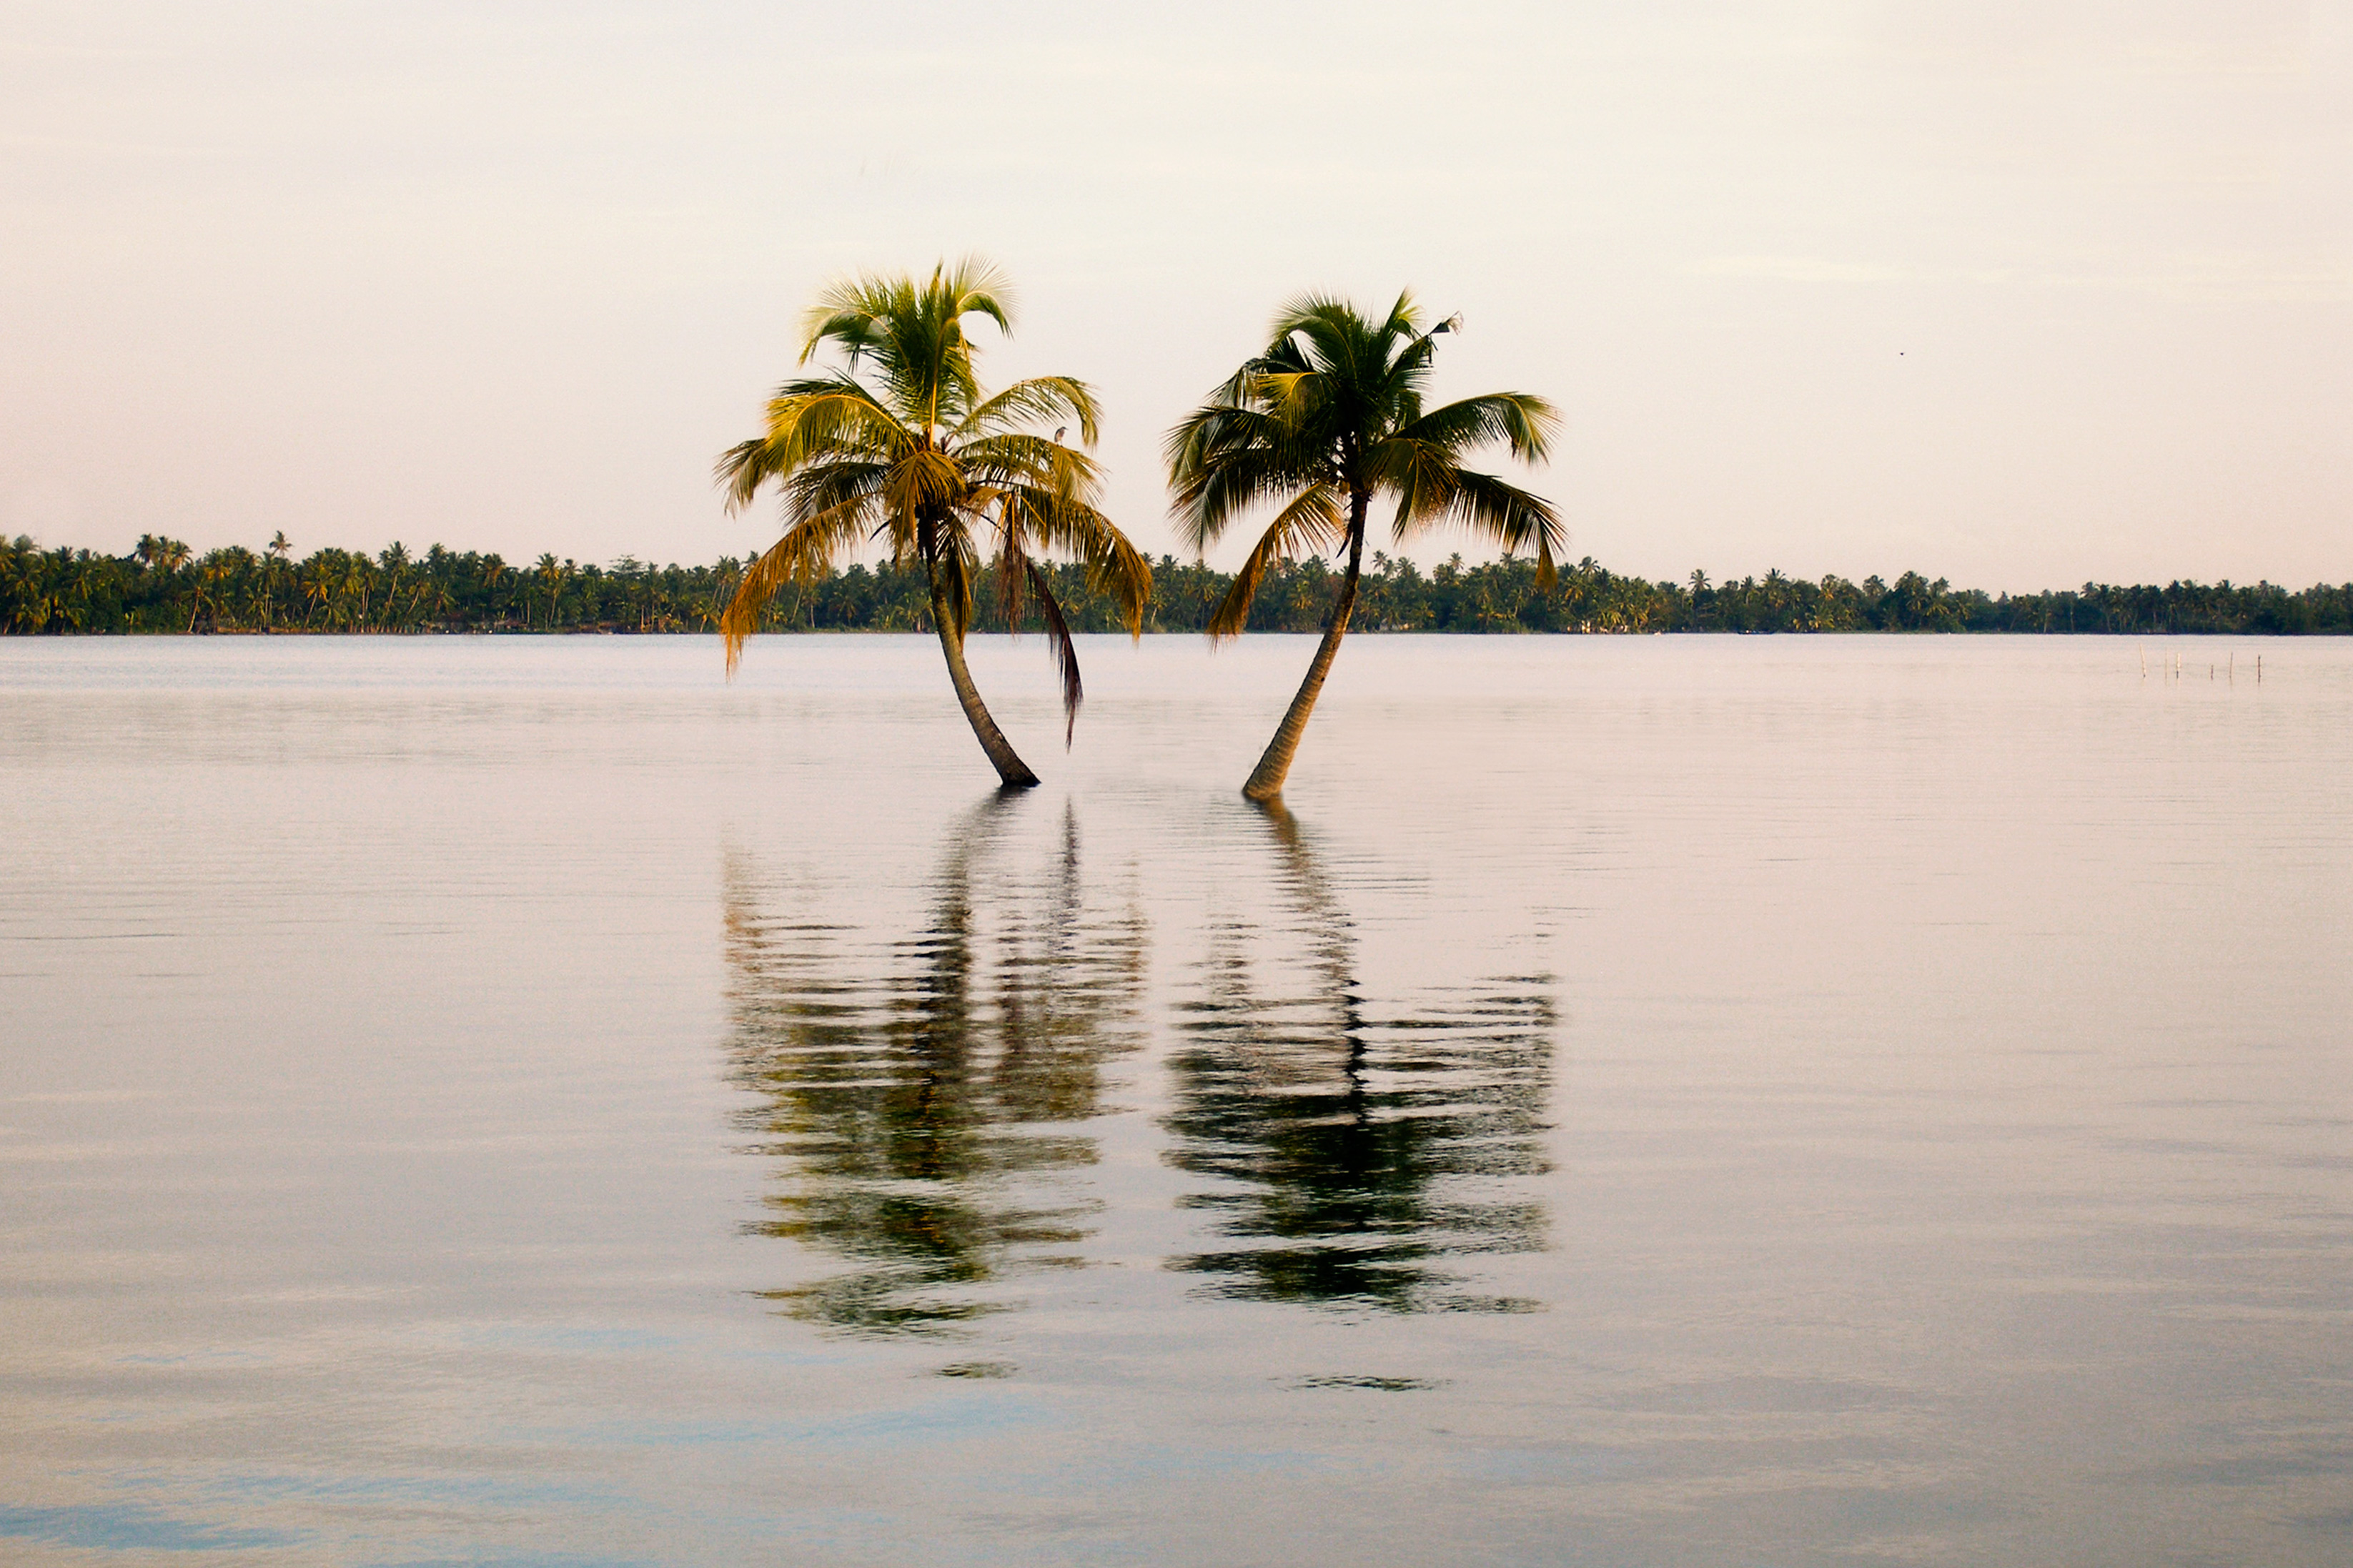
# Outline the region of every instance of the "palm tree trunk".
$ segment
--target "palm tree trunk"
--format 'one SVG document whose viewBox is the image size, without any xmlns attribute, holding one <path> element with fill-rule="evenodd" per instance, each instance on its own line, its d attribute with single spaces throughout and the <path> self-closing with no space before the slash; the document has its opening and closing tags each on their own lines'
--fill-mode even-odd
<svg viewBox="0 0 2353 1568">
<path fill-rule="evenodd" d="M 956 696 L 979 743 L 999 774 L 1003 788 L 1015 789 L 1035 787 L 1040 781 L 1020 759 L 994 721 L 971 679 L 964 654 L 962 637 L 956 633 L 940 585 L 934 580 L 931 595 L 933 618 Z"/>
<path fill-rule="evenodd" d="M 1281 724 L 1241 792 L 1255 803 L 1278 800 L 1310 717 L 1349 622 L 1359 583 L 1366 498 L 1357 498 L 1353 504 L 1349 557 L 1342 588 L 1335 603 L 1331 619 L 1308 671 Z"/>
</svg>

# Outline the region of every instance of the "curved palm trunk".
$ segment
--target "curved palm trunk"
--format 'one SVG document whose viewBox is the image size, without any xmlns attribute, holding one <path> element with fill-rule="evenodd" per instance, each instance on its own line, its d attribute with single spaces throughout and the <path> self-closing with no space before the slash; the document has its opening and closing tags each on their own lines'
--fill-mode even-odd
<svg viewBox="0 0 2353 1568">
<path fill-rule="evenodd" d="M 969 674 L 960 637 L 956 634 L 942 592 L 935 582 L 931 597 L 934 622 L 956 696 L 978 742 L 1000 776 L 1003 788 L 1035 787 L 1040 781 L 1015 752 L 987 710 Z"/>
<path fill-rule="evenodd" d="M 1359 583 L 1366 500 L 1360 497 L 1354 502 L 1347 568 L 1328 626 L 1308 671 L 1282 721 L 1241 792 L 1250 800 L 1263 802 L 1278 799 L 1314 705 L 1348 625 Z"/>
</svg>

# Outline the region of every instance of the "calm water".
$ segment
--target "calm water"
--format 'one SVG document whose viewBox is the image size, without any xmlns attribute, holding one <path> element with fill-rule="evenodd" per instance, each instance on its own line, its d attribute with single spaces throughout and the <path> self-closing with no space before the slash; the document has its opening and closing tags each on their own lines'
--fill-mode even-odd
<svg viewBox="0 0 2353 1568">
<path fill-rule="evenodd" d="M 2322 641 L 2148 644 L 2094 639 L 1361 638 L 1346 647 L 1279 816 L 1234 795 L 1308 654 L 1302 639 L 1092 641 L 1076 751 L 1061 755 L 1043 644 L 976 647 L 976 672 L 1047 787 L 999 800 L 925 639 L 765 638 L 732 689 L 703 639 L 0 640 L 0 1559 L 37 1563 L 971 1564 L 2345 1563 L 2353 1535 L 2353 646 Z"/>
</svg>

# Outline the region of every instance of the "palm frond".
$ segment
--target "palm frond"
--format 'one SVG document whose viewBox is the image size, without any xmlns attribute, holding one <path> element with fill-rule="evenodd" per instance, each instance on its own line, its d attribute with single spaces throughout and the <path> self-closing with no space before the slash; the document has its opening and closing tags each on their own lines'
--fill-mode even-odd
<svg viewBox="0 0 2353 1568">
<path fill-rule="evenodd" d="M 769 440 L 777 443 L 789 437 L 797 442 L 797 452 L 833 445 L 848 445 L 861 450 L 881 452 L 903 448 L 916 435 L 882 399 L 854 379 L 846 375 L 787 384 L 768 405 Z"/>
<path fill-rule="evenodd" d="M 1014 425 L 1062 418 L 1078 425 L 1082 446 L 1093 447 L 1099 437 L 1100 407 L 1090 386 L 1076 378 L 1043 375 L 1013 384 L 973 407 L 955 428 L 957 437 L 968 439 L 997 434 Z"/>
<path fill-rule="evenodd" d="M 964 466 L 975 485 L 1034 485 L 1085 499 L 1100 493 L 1103 478 L 1102 467 L 1082 452 L 1032 434 L 1007 432 L 967 440 L 954 449 L 955 459 Z"/>
<path fill-rule="evenodd" d="M 1282 369 L 1264 372 L 1252 378 L 1248 392 L 1252 402 L 1294 433 L 1308 426 L 1333 400 L 1333 376 L 1323 371 Z"/>
<path fill-rule="evenodd" d="M 1250 605 L 1265 574 L 1274 562 L 1307 553 L 1322 553 L 1345 536 L 1345 525 L 1337 498 L 1330 486 L 1317 484 L 1303 490 L 1280 511 L 1264 532 L 1210 617 L 1207 632 L 1214 642 L 1237 637 L 1246 629 Z"/>
<path fill-rule="evenodd" d="M 1260 408 L 1213 403 L 1203 406 L 1170 432 L 1165 446 L 1172 487 L 1172 509 L 1187 544 L 1197 554 L 1216 540 L 1241 511 L 1332 477 L 1328 447 L 1314 436 Z"/>
<path fill-rule="evenodd" d="M 911 518 L 957 506 L 964 499 L 967 485 L 961 467 L 951 455 L 930 449 L 918 449 L 892 466 L 882 489 L 893 511 Z"/>
<path fill-rule="evenodd" d="M 1001 545 L 997 568 L 1000 611 L 1009 636 L 1018 637 L 1024 611 L 1023 592 L 1030 574 L 1024 570 L 1029 563 L 1020 543 L 1021 530 L 1014 526 L 1000 526 Z M 1010 498 L 999 498 L 1000 508 L 1012 504 Z"/>
<path fill-rule="evenodd" d="M 812 583 L 830 570 L 838 557 L 860 542 L 870 498 L 860 497 L 797 523 L 747 567 L 720 620 L 727 676 L 732 679 L 739 665 L 744 639 L 756 629 L 759 616 L 781 588 L 791 582 Z"/>
<path fill-rule="evenodd" d="M 1076 715 L 1084 698 L 1079 664 L 1066 619 L 1046 580 L 1034 563 L 1023 561 L 1027 574 L 1040 605 L 1050 652 L 1055 658 L 1060 679 L 1062 701 L 1066 718 L 1066 752 L 1072 745 Z"/>
<path fill-rule="evenodd" d="M 1537 588 L 1549 593 L 1556 583 L 1556 556 L 1567 549 L 1567 532 L 1548 502 L 1494 476 L 1455 468 L 1444 496 L 1430 496 L 1420 510 L 1409 514 L 1401 506 L 1392 535 L 1400 542 L 1434 526 L 1455 525 L 1515 553 L 1533 549 L 1537 558 Z"/>
<path fill-rule="evenodd" d="M 765 437 L 754 437 L 727 448 L 714 465 L 713 476 L 726 497 L 726 510 L 731 514 L 740 510 L 774 473 L 765 461 Z"/>
<path fill-rule="evenodd" d="M 1105 515 L 1091 505 L 1059 493 L 1032 487 L 1008 489 L 1004 525 L 1035 541 L 1041 549 L 1057 551 L 1074 557 L 1084 566 L 1090 588 L 1113 599 L 1120 607 L 1123 621 L 1133 637 L 1140 634 L 1142 617 L 1152 595 L 1152 572 L 1149 561 Z"/>
<path fill-rule="evenodd" d="M 861 496 L 880 496 L 888 479 L 892 466 L 887 462 L 840 457 L 826 462 L 804 466 L 783 481 L 787 519 L 810 517 Z"/>
<path fill-rule="evenodd" d="M 790 476 L 823 455 L 885 455 L 907 447 L 913 436 L 894 415 L 857 382 L 844 376 L 789 383 L 768 403 L 765 436 L 728 448 L 714 468 L 731 512 L 741 510 L 766 481 Z"/>
<path fill-rule="evenodd" d="M 1016 292 L 1009 275 L 1000 266 L 975 254 L 967 254 L 950 266 L 945 264 L 934 268 L 934 284 L 952 301 L 955 315 L 982 314 L 996 323 L 1000 331 L 1009 336 L 1014 331 Z"/>
<path fill-rule="evenodd" d="M 1009 282 L 1001 271 L 980 258 L 968 257 L 952 264 L 942 262 L 921 287 L 910 277 L 864 273 L 828 283 L 803 320 L 802 363 L 829 343 L 843 352 L 853 374 L 864 361 L 872 361 L 892 403 L 926 426 L 955 426 L 979 399 L 965 317 L 978 314 L 1010 334 L 1014 313 Z"/>
<path fill-rule="evenodd" d="M 1514 457 L 1532 464 L 1548 458 L 1550 441 L 1560 426 L 1559 416 L 1548 400 L 1525 393 L 1498 393 L 1460 400 L 1419 416 L 1395 431 L 1398 438 L 1432 443 L 1453 453 L 1493 442 L 1504 442 Z"/>
</svg>

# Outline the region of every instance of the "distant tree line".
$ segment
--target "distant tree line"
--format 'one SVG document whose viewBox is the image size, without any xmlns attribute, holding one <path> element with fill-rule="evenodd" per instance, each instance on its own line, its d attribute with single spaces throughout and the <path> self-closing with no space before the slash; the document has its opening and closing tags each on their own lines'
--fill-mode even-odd
<svg viewBox="0 0 2353 1568">
<path fill-rule="evenodd" d="M 626 556 L 606 567 L 543 555 L 527 566 L 437 546 L 416 555 L 396 542 L 374 556 L 328 547 L 297 561 L 281 535 L 260 552 L 232 546 L 197 555 L 174 539 L 145 534 L 127 556 L 0 541 L 0 629 L 11 634 L 168 632 L 706 632 L 715 629 L 745 563 L 659 566 Z M 1458 556 L 1424 574 L 1413 562 L 1377 554 L 1365 575 L 1352 625 L 1363 630 L 1500 633 L 1917 631 L 2144 634 L 2353 634 L 2353 583 L 2294 591 L 2272 584 L 2100 585 L 2021 595 L 1991 595 L 1907 572 L 1895 580 L 1793 579 L 1776 572 L 1717 584 L 1698 571 L 1681 583 L 1615 574 L 1588 558 L 1563 570 L 1555 591 L 1540 595 L 1529 560 L 1466 564 Z M 763 616 L 764 630 L 929 631 L 929 595 L 920 569 L 854 565 L 778 595 Z M 1250 609 L 1250 631 L 1314 632 L 1327 617 L 1340 577 L 1320 558 L 1271 570 Z M 1156 567 L 1146 629 L 1198 632 L 1231 582 L 1229 574 L 1164 556 Z M 1047 566 L 1073 631 L 1115 631 L 1122 624 L 1113 602 L 1091 589 L 1080 566 Z M 979 583 L 976 630 L 1004 630 L 992 571 Z"/>
</svg>

